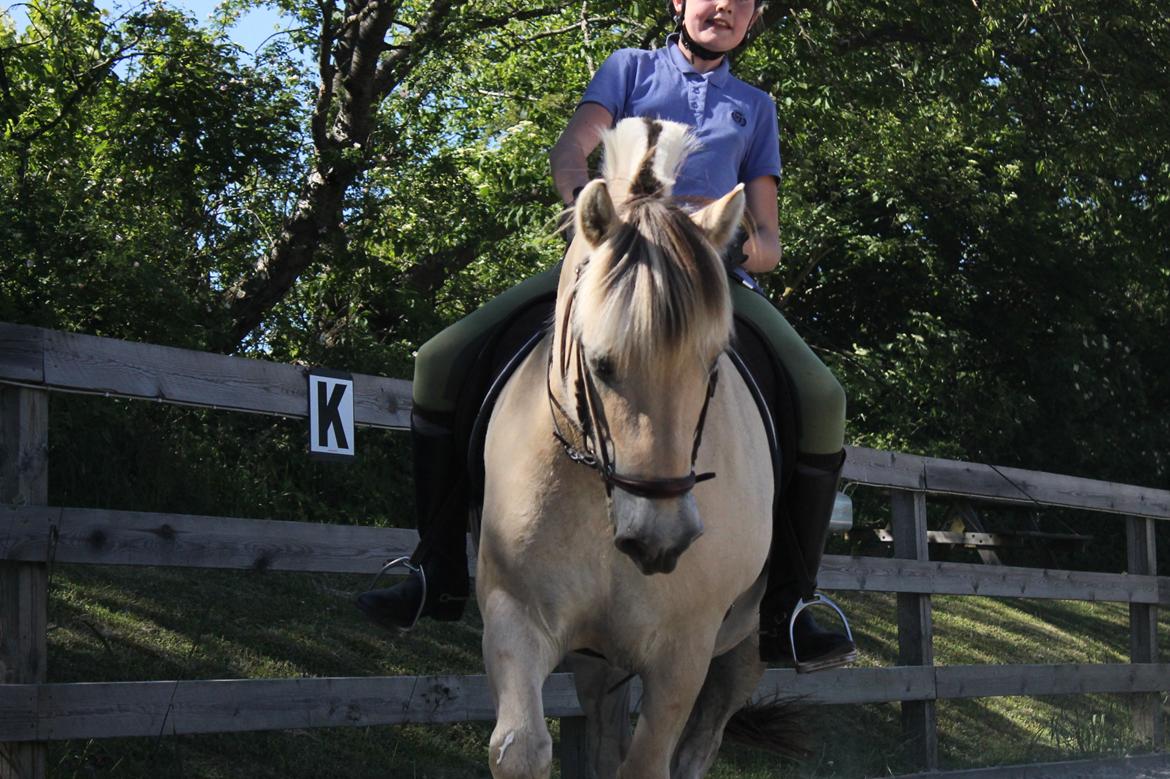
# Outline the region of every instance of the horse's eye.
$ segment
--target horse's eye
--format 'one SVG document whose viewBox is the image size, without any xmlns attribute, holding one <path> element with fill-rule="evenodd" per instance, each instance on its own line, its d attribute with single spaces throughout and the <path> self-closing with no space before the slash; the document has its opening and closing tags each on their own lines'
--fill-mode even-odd
<svg viewBox="0 0 1170 779">
<path fill-rule="evenodd" d="M 597 378 L 606 383 L 611 383 L 615 376 L 613 364 L 609 358 L 603 357 L 594 360 L 593 372 Z"/>
</svg>

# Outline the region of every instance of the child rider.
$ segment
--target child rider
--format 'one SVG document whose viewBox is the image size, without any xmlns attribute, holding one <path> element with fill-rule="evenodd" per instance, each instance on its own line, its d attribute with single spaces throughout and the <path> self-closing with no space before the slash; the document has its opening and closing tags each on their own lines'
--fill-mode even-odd
<svg viewBox="0 0 1170 779">
<path fill-rule="evenodd" d="M 730 53 L 742 46 L 762 15 L 761 0 L 667 0 L 679 26 L 660 50 L 621 49 L 608 58 L 592 79 L 566 129 L 550 153 L 554 184 L 568 206 L 589 180 L 587 158 L 600 141 L 601 132 L 629 115 L 666 119 L 688 124 L 700 145 L 686 160 L 675 182 L 674 195 L 681 198 L 717 199 L 742 182 L 752 231 L 745 241 L 730 250 L 744 284 L 730 285 L 736 317 L 751 322 L 790 377 L 801 421 L 794 472 L 784 498 L 786 510 L 776 513 L 768 588 L 761 607 L 760 657 L 767 662 L 791 661 L 802 671 L 820 670 L 853 661 L 857 651 L 847 635 L 821 628 L 808 610 L 798 610 L 789 642 L 789 617 L 813 594 L 843 461 L 845 396 L 838 382 L 746 274 L 772 271 L 780 260 L 776 187 L 780 172 L 777 110 L 770 96 L 730 75 Z M 452 429 L 456 396 L 467 365 L 494 327 L 531 300 L 556 290 L 559 266 L 519 284 L 427 342 L 416 356 L 412 420 L 420 534 L 424 538 L 413 559 L 412 575 L 394 587 L 363 593 L 357 605 L 374 621 L 386 627 L 411 627 L 419 614 L 443 620 L 458 619 L 469 590 L 464 543 L 467 507 L 447 498 L 459 464 Z"/>
</svg>

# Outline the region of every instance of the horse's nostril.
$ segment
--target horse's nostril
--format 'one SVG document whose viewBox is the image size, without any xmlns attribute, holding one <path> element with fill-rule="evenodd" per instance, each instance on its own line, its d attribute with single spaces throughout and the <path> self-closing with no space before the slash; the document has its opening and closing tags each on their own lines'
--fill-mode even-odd
<svg viewBox="0 0 1170 779">
<path fill-rule="evenodd" d="M 630 537 L 620 538 L 615 540 L 616 547 L 622 552 L 636 561 L 644 560 L 646 553 L 646 549 L 642 542 L 635 538 Z"/>
</svg>

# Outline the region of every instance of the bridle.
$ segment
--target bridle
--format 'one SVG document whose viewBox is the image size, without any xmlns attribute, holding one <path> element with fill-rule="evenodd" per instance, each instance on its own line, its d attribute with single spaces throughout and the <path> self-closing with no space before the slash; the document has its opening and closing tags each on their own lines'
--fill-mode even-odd
<svg viewBox="0 0 1170 779">
<path fill-rule="evenodd" d="M 662 478 L 638 478 L 617 473 L 611 452 L 612 438 L 604 408 L 592 372 L 587 366 L 583 346 L 579 340 L 573 340 L 572 353 L 576 358 L 576 375 L 573 381 L 576 418 L 557 400 L 552 387 L 553 353 L 550 348 L 546 377 L 546 387 L 554 428 L 554 435 L 569 459 L 599 472 L 610 500 L 615 487 L 631 494 L 652 499 L 676 498 L 686 494 L 698 483 L 714 478 L 714 472 L 698 474 L 694 471 L 709 406 L 717 385 L 718 369 L 713 365 L 709 372 L 707 390 L 694 433 L 690 473 L 684 477 Z M 577 289 L 574 285 L 558 328 L 560 335 L 560 373 L 563 385 L 568 377 L 570 350 L 569 341 L 571 312 Z M 582 444 L 574 445 L 565 434 L 560 419 L 575 432 Z M 576 269 L 578 279 L 587 260 Z"/>
</svg>

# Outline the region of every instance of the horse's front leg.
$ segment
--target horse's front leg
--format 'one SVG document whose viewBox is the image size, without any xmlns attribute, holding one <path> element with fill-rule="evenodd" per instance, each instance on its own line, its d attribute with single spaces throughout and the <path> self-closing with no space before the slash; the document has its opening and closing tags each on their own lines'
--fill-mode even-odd
<svg viewBox="0 0 1170 779">
<path fill-rule="evenodd" d="M 738 645 L 712 661 L 704 684 L 696 701 L 674 759 L 672 779 L 698 779 L 704 776 L 714 762 L 723 739 L 724 728 L 732 715 L 748 701 L 764 672 L 765 668 L 758 656 L 758 634 L 754 632 Z"/>
<path fill-rule="evenodd" d="M 628 755 L 619 772 L 619 779 L 669 779 L 672 756 L 706 676 L 715 640 L 711 636 L 704 640 L 689 639 L 671 642 L 642 670 L 643 696 L 641 711 Z"/>
<path fill-rule="evenodd" d="M 564 662 L 573 673 L 578 697 L 584 712 L 586 722 L 587 764 L 584 775 L 590 779 L 615 779 L 622 761 L 628 753 L 631 740 L 630 701 L 631 695 L 628 672 L 610 665 L 606 660 L 570 653 Z"/>
<path fill-rule="evenodd" d="M 544 779 L 550 776 L 553 750 L 553 743 L 544 719 L 542 685 L 559 660 L 561 653 L 548 633 L 530 619 L 524 606 L 502 589 L 494 589 L 481 596 L 480 600 L 484 623 L 483 647 L 485 664 L 495 703 L 497 720 L 489 745 L 489 766 L 494 779 Z"/>
</svg>

